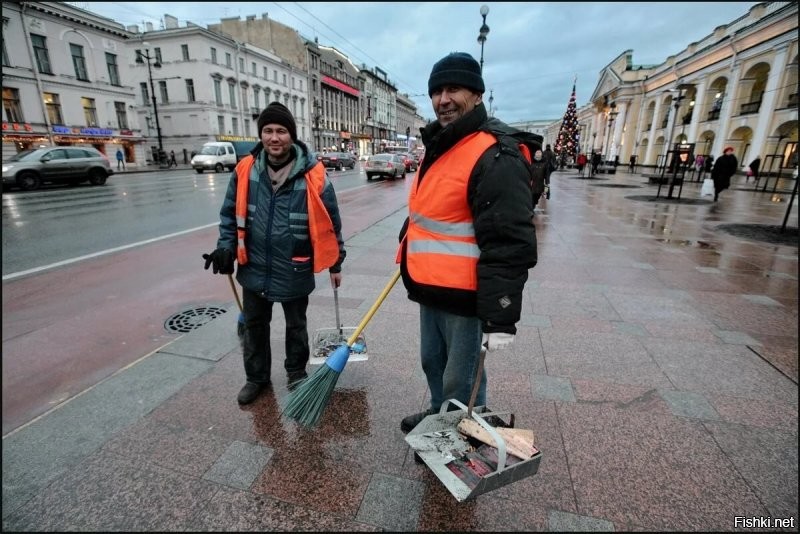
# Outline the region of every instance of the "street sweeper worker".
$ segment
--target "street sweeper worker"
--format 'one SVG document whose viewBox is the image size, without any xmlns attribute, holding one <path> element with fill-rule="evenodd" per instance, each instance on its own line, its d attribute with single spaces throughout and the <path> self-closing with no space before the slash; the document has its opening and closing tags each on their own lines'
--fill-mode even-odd
<svg viewBox="0 0 800 534">
<path fill-rule="evenodd" d="M 529 169 L 516 141 L 502 133 L 515 131 L 500 121 L 488 118 L 482 99 L 485 88 L 478 62 L 469 54 L 455 52 L 434 63 L 428 83 L 432 106 L 437 118 L 420 132 L 426 155 L 410 189 L 408 217 L 400 233 L 399 258 L 403 282 L 411 300 L 420 304 L 420 354 L 431 397 L 430 409 L 403 418 L 401 430 L 407 433 L 428 415 L 437 412 L 443 402 L 451 398 L 468 404 L 478 365 L 482 344 L 490 352 L 509 347 L 514 340 L 522 306 L 523 290 L 530 269 L 538 262 Z M 486 405 L 486 374 L 484 370 L 475 405 Z"/>
<path fill-rule="evenodd" d="M 213 265 L 213 273 L 230 274 L 234 273 L 234 259 L 239 264 L 236 278 L 243 289 L 244 338 L 243 355 L 246 381 L 237 398 L 239 404 L 250 404 L 271 384 L 270 326 L 273 303 L 280 302 L 285 318 L 285 368 L 289 390 L 307 376 L 306 369 L 310 354 L 306 315 L 309 295 L 315 288 L 314 273 L 328 269 L 332 286 L 338 288 L 342 281 L 341 267 L 346 254 L 341 233 L 341 221 L 335 191 L 325 172 L 324 166 L 297 136 L 296 122 L 288 108 L 278 102 L 271 102 L 260 115 L 256 123 L 261 141 L 237 166 L 231 177 L 220 212 L 219 238 L 214 252 L 203 255 L 206 270 Z"/>
</svg>

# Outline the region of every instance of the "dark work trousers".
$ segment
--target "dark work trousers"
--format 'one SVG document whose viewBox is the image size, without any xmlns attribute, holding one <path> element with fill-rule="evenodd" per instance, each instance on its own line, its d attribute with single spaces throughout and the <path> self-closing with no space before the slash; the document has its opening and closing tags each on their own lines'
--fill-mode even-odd
<svg viewBox="0 0 800 534">
<path fill-rule="evenodd" d="M 270 383 L 271 366 L 270 327 L 272 316 L 273 302 L 261 297 L 255 292 L 243 288 L 243 310 L 245 322 L 245 339 L 243 353 L 244 365 L 247 381 L 262 384 Z M 310 355 L 306 315 L 308 304 L 308 296 L 291 301 L 281 303 L 286 321 L 285 344 L 286 358 L 284 364 L 287 374 L 305 370 Z"/>
</svg>

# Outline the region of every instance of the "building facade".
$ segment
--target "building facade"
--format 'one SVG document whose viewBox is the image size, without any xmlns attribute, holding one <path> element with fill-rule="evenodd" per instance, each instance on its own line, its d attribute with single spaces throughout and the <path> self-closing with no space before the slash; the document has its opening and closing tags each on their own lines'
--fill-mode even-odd
<svg viewBox="0 0 800 534">
<path fill-rule="evenodd" d="M 177 18 L 165 15 L 165 29 L 138 33 L 135 26 L 128 42 L 131 75 L 137 87 L 137 107 L 151 151 L 161 145 L 166 152 L 173 151 L 185 161 L 207 141 L 220 140 L 258 140 L 257 117 L 270 101 L 279 101 L 292 111 L 297 123 L 298 138 L 307 143 L 312 142 L 308 100 L 308 82 L 306 73 L 293 67 L 280 57 L 255 45 L 238 41 L 228 36 L 191 24 L 179 28 Z M 144 56 L 151 58 L 150 62 L 140 60 Z M 153 90 L 157 101 L 153 106 Z"/>
<path fill-rule="evenodd" d="M 370 137 L 368 150 L 363 153 L 372 154 L 380 153 L 383 147 L 396 143 L 397 125 L 397 106 L 396 102 L 397 88 L 389 79 L 388 74 L 377 66 L 370 70 L 363 64 L 360 69 L 363 79 L 363 91 L 364 97 L 362 101 L 364 118 L 362 123 L 365 131 Z"/>
<path fill-rule="evenodd" d="M 144 160 L 143 139 L 134 108 L 136 103 L 135 84 L 125 67 L 128 57 L 126 44 L 129 34 L 123 26 L 110 20 L 61 2 L 3 2 L 2 65 L 3 117 L 2 125 L 3 159 L 25 149 L 54 145 L 93 146 L 113 160 L 118 147 L 122 149 L 127 161 L 134 163 Z"/>
<path fill-rule="evenodd" d="M 582 144 L 589 151 L 599 151 L 607 161 L 617 158 L 626 163 L 633 154 L 639 163 L 648 166 L 660 166 L 666 163 L 669 151 L 678 143 L 693 144 L 695 154 L 720 156 L 724 147 L 732 146 L 739 162 L 748 163 L 760 155 L 762 169 L 770 173 L 797 166 L 798 117 L 798 2 L 764 2 L 753 6 L 748 13 L 726 25 L 720 26 L 699 42 L 691 43 L 679 54 L 669 57 L 660 65 L 633 65 L 633 51 L 627 50 L 601 70 L 599 81 L 589 103 L 578 110 L 579 127 L 583 133 Z M 558 121 L 549 125 L 547 138 L 553 139 L 560 125 Z"/>
</svg>

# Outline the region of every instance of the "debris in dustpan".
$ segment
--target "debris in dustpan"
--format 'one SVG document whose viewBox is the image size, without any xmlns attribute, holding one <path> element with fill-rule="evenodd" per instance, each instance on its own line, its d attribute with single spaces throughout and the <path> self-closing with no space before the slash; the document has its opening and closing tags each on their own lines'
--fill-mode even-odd
<svg viewBox="0 0 800 534">
<path fill-rule="evenodd" d="M 458 401 L 451 399 L 446 402 L 463 410 L 448 410 L 444 404 L 439 413 L 429 415 L 406 435 L 406 441 L 415 452 L 458 501 L 464 501 L 536 474 L 543 454 L 533 445 L 534 438 L 532 430 L 514 429 L 513 413 L 509 425 L 499 417 L 508 412 L 492 412 L 481 406 L 470 410 Z"/>
<path fill-rule="evenodd" d="M 315 333 L 309 363 L 312 365 L 319 365 L 324 363 L 330 354 L 343 345 L 346 345 L 349 337 L 355 332 L 355 327 L 345 327 L 341 328 L 326 328 L 318 329 Z M 350 349 L 349 361 L 365 361 L 368 359 L 366 339 L 363 334 L 359 334 L 356 341 Z"/>
</svg>

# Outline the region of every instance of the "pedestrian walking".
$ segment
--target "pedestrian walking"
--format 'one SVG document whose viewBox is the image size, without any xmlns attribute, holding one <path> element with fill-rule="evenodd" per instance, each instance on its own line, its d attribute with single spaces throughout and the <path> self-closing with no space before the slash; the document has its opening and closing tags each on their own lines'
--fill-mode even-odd
<svg viewBox="0 0 800 534">
<path fill-rule="evenodd" d="M 521 311 L 523 289 L 529 271 L 537 262 L 537 253 L 529 170 L 515 142 L 509 144 L 502 132 L 515 131 L 495 118 L 489 118 L 483 100 L 485 87 L 479 63 L 468 53 L 454 52 L 434 63 L 428 82 L 429 92 L 436 119 L 424 128 L 421 135 L 426 155 L 410 189 L 409 214 L 401 231 L 399 255 L 402 277 L 409 299 L 420 304 L 420 356 L 430 392 L 430 409 L 403 418 L 400 429 L 407 433 L 428 415 L 437 412 L 445 400 L 454 399 L 468 405 L 483 345 L 489 352 L 506 348 L 513 343 Z M 481 374 L 475 405 L 486 405 L 486 370 Z"/>
<path fill-rule="evenodd" d="M 582 152 L 577 155 L 576 162 L 578 170 L 578 175 L 583 178 L 584 174 L 584 171 L 589 158 Z"/>
<path fill-rule="evenodd" d="M 116 157 L 117 163 L 118 165 L 117 170 L 123 169 L 124 170 L 125 168 L 124 155 L 121 149 L 117 148 L 119 149 L 116 152 Z"/>
<path fill-rule="evenodd" d="M 591 160 L 591 176 L 597 175 L 599 165 L 601 164 L 602 158 L 599 152 L 595 150 L 592 155 Z"/>
<path fill-rule="evenodd" d="M 220 212 L 219 238 L 214 252 L 203 255 L 206 270 L 212 265 L 214 274 L 233 274 L 235 261 L 239 263 L 236 278 L 243 289 L 243 310 L 245 326 L 243 357 L 246 382 L 237 397 L 238 404 L 250 404 L 262 391 L 271 386 L 270 324 L 274 302 L 282 305 L 285 321 L 285 368 L 289 389 L 293 388 L 308 375 L 305 370 L 310 354 L 306 315 L 309 297 L 315 287 L 315 273 L 328 269 L 332 287 L 339 287 L 342 279 L 341 268 L 346 254 L 341 233 L 341 221 L 335 191 L 325 172 L 324 166 L 298 138 L 295 119 L 284 105 L 273 101 L 258 117 L 257 126 L 261 141 L 237 165 L 231 177 Z"/>
<path fill-rule="evenodd" d="M 174 150 L 171 150 L 170 153 L 169 158 L 168 167 L 172 167 L 173 165 L 177 167 L 178 165 L 175 156 Z"/>
<path fill-rule="evenodd" d="M 758 184 L 759 178 L 759 171 L 761 160 L 760 156 L 758 156 L 748 165 L 748 171 L 746 175 L 746 184 L 750 177 L 753 177 L 756 184 Z"/>
<path fill-rule="evenodd" d="M 629 173 L 634 173 L 636 164 L 637 156 L 634 154 L 632 154 L 629 159 Z"/>
<path fill-rule="evenodd" d="M 738 168 L 738 161 L 734 154 L 734 147 L 726 147 L 723 152 L 723 155 L 717 159 L 711 172 L 711 177 L 714 183 L 714 201 L 717 201 L 721 192 L 730 187 L 730 182 L 731 178 L 736 172 Z"/>
<path fill-rule="evenodd" d="M 545 161 L 541 150 L 536 150 L 534 154 L 533 161 L 531 165 L 531 190 L 534 209 L 543 194 L 547 193 L 546 199 L 549 198 L 549 181 L 548 162 Z"/>
</svg>

